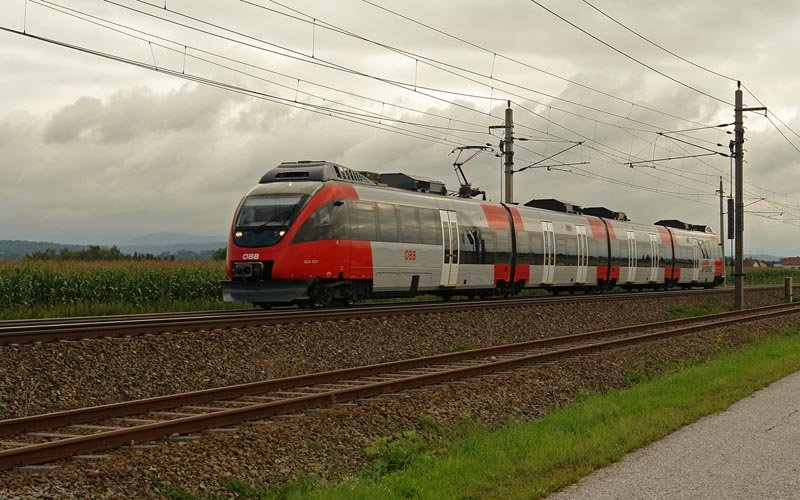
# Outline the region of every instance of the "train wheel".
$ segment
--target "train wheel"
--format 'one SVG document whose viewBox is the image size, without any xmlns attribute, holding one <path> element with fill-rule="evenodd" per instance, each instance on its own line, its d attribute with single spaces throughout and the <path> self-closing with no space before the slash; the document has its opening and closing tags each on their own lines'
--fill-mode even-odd
<svg viewBox="0 0 800 500">
<path fill-rule="evenodd" d="M 327 307 L 330 306 L 333 300 L 333 294 L 329 288 L 315 288 L 310 295 L 311 295 L 311 306 L 317 308 Z"/>
<path fill-rule="evenodd" d="M 253 303 L 254 306 L 265 310 L 270 309 L 272 308 L 272 304 L 264 302 L 260 302 L 256 303 Z"/>
<path fill-rule="evenodd" d="M 356 304 L 356 300 L 354 298 L 350 297 L 348 298 L 341 298 L 337 299 L 334 301 L 335 305 L 342 307 L 350 307 Z"/>
</svg>

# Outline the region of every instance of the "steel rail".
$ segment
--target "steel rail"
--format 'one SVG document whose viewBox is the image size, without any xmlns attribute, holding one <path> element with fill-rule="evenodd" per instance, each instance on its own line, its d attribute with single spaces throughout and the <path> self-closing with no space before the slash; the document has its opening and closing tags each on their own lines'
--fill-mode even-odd
<svg viewBox="0 0 800 500">
<path fill-rule="evenodd" d="M 242 327 L 354 319 L 378 316 L 393 316 L 535 306 L 582 302 L 614 301 L 643 298 L 655 298 L 671 296 L 716 294 L 731 293 L 727 288 L 706 290 L 674 291 L 631 293 L 616 293 L 600 295 L 585 295 L 565 297 L 524 297 L 479 301 L 446 301 L 368 305 L 346 308 L 310 309 L 283 309 L 267 311 L 178 313 L 173 315 L 162 313 L 147 316 L 131 315 L 120 317 L 91 317 L 78 319 L 38 320 L 28 323 L 15 320 L 9 324 L 0 321 L 0 345 L 85 339 L 90 338 L 128 336 L 202 329 Z"/>
<path fill-rule="evenodd" d="M 173 408 L 204 401 L 224 399 L 274 391 L 291 387 L 305 387 L 367 377 L 380 373 L 394 373 L 424 366 L 434 367 L 472 358 L 486 360 L 473 365 L 442 369 L 431 373 L 404 375 L 393 379 L 295 397 L 264 403 L 254 403 L 242 408 L 230 408 L 169 420 L 0 451 L 0 469 L 64 458 L 77 454 L 155 439 L 175 433 L 184 434 L 209 428 L 235 424 L 247 420 L 253 420 L 382 394 L 544 362 L 678 336 L 724 326 L 800 313 L 800 304 L 795 303 L 621 328 L 504 345 L 383 364 L 320 373 L 162 397 L 11 420 L 0 422 L 0 435 L 19 434 L 26 430 L 63 425 L 80 421 L 94 421 L 165 408 L 164 403 Z M 657 328 L 653 332 L 529 355 L 530 350 L 567 342 L 594 340 L 601 337 L 615 336 Z M 519 356 L 498 360 L 489 356 L 517 352 Z"/>
<path fill-rule="evenodd" d="M 19 326 L 34 326 L 52 324 L 59 324 L 67 322 L 99 322 L 111 320 L 123 320 L 168 317 L 173 317 L 177 315 L 213 315 L 230 314 L 253 313 L 263 313 L 265 310 L 254 308 L 248 309 L 221 309 L 201 311 L 171 312 L 137 313 L 113 315 L 89 316 L 56 317 L 48 318 L 34 318 L 7 320 L 0 320 L 0 328 L 4 327 Z"/>
<path fill-rule="evenodd" d="M 454 352 L 377 364 L 328 371 L 190 392 L 64 411 L 53 413 L 0 421 L 0 437 L 30 431 L 94 421 L 104 418 L 122 417 L 144 412 L 178 407 L 183 405 L 264 393 L 277 390 L 308 385 L 334 382 L 350 378 L 402 370 L 439 363 L 459 361 L 478 357 L 549 346 L 570 342 L 621 335 L 650 328 L 672 328 L 699 322 L 706 323 L 722 319 L 728 319 L 755 315 L 794 308 L 798 304 L 781 304 L 758 308 L 677 319 L 648 324 L 639 324 L 608 329 L 532 340 L 515 343 Z"/>
</svg>

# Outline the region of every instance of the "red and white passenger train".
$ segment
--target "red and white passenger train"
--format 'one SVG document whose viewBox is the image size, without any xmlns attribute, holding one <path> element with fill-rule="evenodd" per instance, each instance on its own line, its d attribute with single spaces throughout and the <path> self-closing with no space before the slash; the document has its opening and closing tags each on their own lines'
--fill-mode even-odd
<svg viewBox="0 0 800 500">
<path fill-rule="evenodd" d="M 263 306 L 292 303 L 321 306 L 339 302 L 349 303 L 368 297 L 392 297 L 422 294 L 480 296 L 513 295 L 527 288 L 544 288 L 553 291 L 602 291 L 617 286 L 630 289 L 713 286 L 724 282 L 719 238 L 714 233 L 657 225 L 642 225 L 609 218 L 452 197 L 380 186 L 358 173 L 330 162 L 286 162 L 265 174 L 240 202 L 232 225 L 227 252 L 228 281 L 221 283 L 225 301 L 244 301 Z"/>
</svg>

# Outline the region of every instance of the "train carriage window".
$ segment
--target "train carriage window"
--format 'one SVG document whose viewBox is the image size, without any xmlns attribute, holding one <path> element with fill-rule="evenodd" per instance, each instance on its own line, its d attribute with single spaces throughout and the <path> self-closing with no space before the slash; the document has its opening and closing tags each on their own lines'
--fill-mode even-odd
<svg viewBox="0 0 800 500">
<path fill-rule="evenodd" d="M 348 211 L 342 200 L 332 202 L 330 205 L 329 212 L 331 214 L 332 228 L 332 237 L 335 239 L 350 239 L 350 234 L 348 218 Z"/>
<path fill-rule="evenodd" d="M 461 226 L 462 235 L 461 242 L 461 264 L 476 264 L 480 263 L 482 248 L 481 236 L 479 232 L 476 228 L 469 226 Z"/>
<path fill-rule="evenodd" d="M 308 217 L 294 238 L 293 243 L 297 243 L 321 240 L 333 239 L 333 227 L 330 212 L 330 204 L 320 207 Z"/>
<path fill-rule="evenodd" d="M 420 208 L 418 211 L 421 233 L 421 240 L 423 244 L 442 246 L 442 227 L 439 212 L 435 210 Z"/>
<path fill-rule="evenodd" d="M 682 245 L 679 249 L 679 256 L 680 254 L 679 263 L 680 267 L 688 268 L 689 267 L 693 267 L 693 260 L 694 258 L 692 248 L 691 246 Z"/>
<path fill-rule="evenodd" d="M 353 239 L 362 240 L 373 241 L 377 239 L 377 229 L 375 213 L 375 208 L 373 203 L 356 201 L 351 204 L 352 209 L 349 213 Z"/>
<path fill-rule="evenodd" d="M 396 207 L 398 221 L 400 226 L 401 240 L 403 243 L 414 244 L 418 244 L 422 243 L 420 232 L 420 225 L 417 218 L 417 210 L 415 207 L 401 206 Z"/>
<path fill-rule="evenodd" d="M 700 242 L 701 251 L 702 251 L 703 258 L 707 259 L 710 258 L 709 248 L 709 242 L 707 241 L 704 241 Z"/>
<path fill-rule="evenodd" d="M 516 237 L 517 265 L 527 265 L 531 263 L 531 250 L 529 233 L 525 231 L 517 231 Z"/>
<path fill-rule="evenodd" d="M 591 237 L 587 238 L 588 252 L 588 266 L 602 266 L 607 264 L 603 258 L 605 252 L 600 252 L 600 242 L 598 239 Z"/>
<path fill-rule="evenodd" d="M 495 229 L 496 241 L 496 248 L 495 263 L 510 264 L 512 251 L 510 230 L 506 229 Z"/>
<path fill-rule="evenodd" d="M 668 267 L 672 265 L 672 249 L 669 244 L 659 243 L 659 255 L 661 264 L 659 265 L 662 267 Z"/>
<path fill-rule="evenodd" d="M 577 236 L 568 235 L 565 239 L 566 246 L 566 250 L 564 252 L 566 255 L 566 265 L 574 266 L 578 266 L 578 249 Z"/>
<path fill-rule="evenodd" d="M 647 268 L 651 267 L 651 246 L 648 238 L 648 241 L 643 241 L 639 240 L 636 242 L 636 246 L 638 253 L 638 262 L 637 266 L 641 268 Z"/>
<path fill-rule="evenodd" d="M 398 213 L 396 216 L 395 206 L 390 204 L 381 203 L 377 203 L 376 208 L 378 227 L 377 225 L 378 235 L 378 240 L 384 242 L 397 242 L 401 241 L 398 225 Z"/>
<path fill-rule="evenodd" d="M 555 239 L 556 247 L 556 266 L 564 266 L 571 265 L 567 239 L 566 238 L 557 236 Z M 575 244 L 575 253 L 577 253 L 577 244 Z"/>
<path fill-rule="evenodd" d="M 315 239 L 322 240 L 329 240 L 333 238 L 333 230 L 330 212 L 330 206 L 327 204 L 322 206 L 316 211 L 317 217 L 318 231 Z"/>
<path fill-rule="evenodd" d="M 617 265 L 624 267 L 628 267 L 630 263 L 630 254 L 631 250 L 627 239 L 618 239 L 616 241 L 618 250 L 617 251 Z"/>
<path fill-rule="evenodd" d="M 293 243 L 298 243 L 307 242 L 315 240 L 315 236 L 317 225 L 317 215 L 315 211 L 314 213 L 310 214 L 306 221 L 305 221 L 293 240 Z"/>
<path fill-rule="evenodd" d="M 530 232 L 531 258 L 531 263 L 535 265 L 544 265 L 544 247 L 543 236 L 541 232 Z"/>
<path fill-rule="evenodd" d="M 483 250 L 479 263 L 482 264 L 495 264 L 497 262 L 496 254 L 497 248 L 495 231 L 483 228 L 479 233 L 481 235 Z"/>
</svg>

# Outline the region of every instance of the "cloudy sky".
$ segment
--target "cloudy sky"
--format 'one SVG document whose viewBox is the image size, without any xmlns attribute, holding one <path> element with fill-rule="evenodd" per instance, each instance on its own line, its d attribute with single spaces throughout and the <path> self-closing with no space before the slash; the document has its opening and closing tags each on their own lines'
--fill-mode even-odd
<svg viewBox="0 0 800 500">
<path fill-rule="evenodd" d="M 266 171 L 281 161 L 324 158 L 356 169 L 383 172 L 403 171 L 441 179 L 452 189 L 458 188 L 449 152 L 458 145 L 497 144 L 487 127 L 500 124 L 506 100 L 512 100 L 518 137 L 517 168 L 535 163 L 579 140 L 585 143 L 544 163 L 583 163 L 560 170 L 530 169 L 516 175 L 516 201 L 552 197 L 625 211 L 635 221 L 647 223 L 666 217 L 719 226 L 717 189 L 720 175 L 730 190 L 729 159 L 721 156 L 654 162 L 655 168 L 626 166 L 626 162 L 688 155 L 727 150 L 730 126 L 661 137 L 657 133 L 732 122 L 735 81 L 701 70 L 645 42 L 579 0 L 539 0 L 541 4 L 613 46 L 686 85 L 680 85 L 601 44 L 529 0 L 478 1 L 298 0 L 197 1 L 193 0 L 10 0 L 0 3 L 0 26 L 140 63 L 138 67 L 12 33 L 0 31 L 0 239 L 111 243 L 152 232 L 172 231 L 203 235 L 225 235 L 237 200 Z M 591 4 L 662 46 L 695 63 L 742 82 L 793 130 L 780 128 L 798 148 L 800 77 L 796 50 L 800 40 L 800 3 L 781 0 L 758 2 L 739 0 L 673 1 L 591 0 Z M 763 116 L 747 116 L 746 186 L 748 210 L 745 251 L 800 255 L 800 154 Z M 464 166 L 471 181 L 499 201 L 500 162 L 488 153 Z M 378 8 L 382 6 L 441 31 L 435 31 Z M 746 91 L 745 105 L 760 105 Z"/>
</svg>

